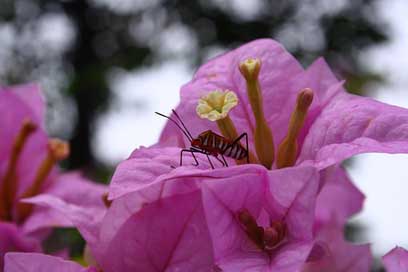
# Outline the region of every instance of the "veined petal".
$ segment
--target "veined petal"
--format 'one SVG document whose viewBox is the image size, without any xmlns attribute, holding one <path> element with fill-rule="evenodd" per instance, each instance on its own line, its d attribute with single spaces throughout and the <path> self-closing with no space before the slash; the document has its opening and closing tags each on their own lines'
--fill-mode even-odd
<svg viewBox="0 0 408 272">
<path fill-rule="evenodd" d="M 320 169 L 336 164 L 356 154 L 370 152 L 399 153 L 404 153 L 408 152 L 408 110 L 401 108 L 385 104 L 371 99 L 344 93 L 340 93 L 327 105 L 313 124 L 310 129 L 308 134 L 305 139 L 300 156 L 298 159 L 298 163 L 310 160 Z"/>
<path fill-rule="evenodd" d="M 76 263 L 72 261 L 66 261 L 61 258 L 42 254 L 34 253 L 7 253 L 5 260 L 5 272 L 52 272 L 56 271 L 61 272 L 95 272 L 99 271 L 95 268 L 85 268 Z"/>
<path fill-rule="evenodd" d="M 101 260 L 102 267 L 108 271 L 144 271 L 148 272 L 161 271 L 211 271 L 213 264 L 212 244 L 210 239 L 202 205 L 200 192 L 195 192 L 163 198 L 159 201 L 145 204 L 141 210 L 134 213 L 118 228 L 113 237 L 106 246 L 105 258 Z"/>
<path fill-rule="evenodd" d="M 396 247 L 388 253 L 384 256 L 383 256 L 382 260 L 386 269 L 387 269 L 387 272 L 399 272 L 408 271 L 408 251 L 401 247 Z"/>
<path fill-rule="evenodd" d="M 311 168 L 285 169 L 268 172 L 264 167 L 263 172 L 257 173 L 246 172 L 241 174 L 239 179 L 230 178 L 213 182 L 209 180 L 204 182 L 202 190 L 204 206 L 212 240 L 214 245 L 214 252 L 217 265 L 224 271 L 246 271 L 246 269 L 253 269 L 250 271 L 295 271 L 303 265 L 313 245 L 312 232 L 314 199 L 317 192 L 318 174 Z M 283 219 L 288 227 L 288 234 L 287 241 L 270 255 L 260 250 L 248 237 L 237 218 L 237 213 L 245 208 L 256 219 L 268 224 L 272 221 Z M 267 221 L 261 218 L 268 216 Z"/>
<path fill-rule="evenodd" d="M 7 252 L 11 251 L 32 252 L 40 251 L 40 243 L 37 239 L 31 238 L 27 236 L 14 224 L 10 223 L 0 222 L 0 271 L 3 271 L 4 260 L 4 256 Z"/>
<path fill-rule="evenodd" d="M 357 245 L 349 242 L 344 239 L 343 232 L 343 227 L 334 221 L 333 220 L 320 227 L 316 232 L 316 245 L 324 245 L 326 252 L 321 256 L 316 259 L 315 258 L 311 259 L 306 263 L 301 271 L 304 272 L 319 272 L 324 271 L 337 272 L 341 272 L 345 271 L 350 272 L 360 272 L 369 271 L 372 263 L 372 257 L 369 244 Z"/>
<path fill-rule="evenodd" d="M 0 127 L 5 129 L 0 129 L 0 182 L 2 182 L 2 178 L 12 151 L 13 142 L 17 136 L 24 121 L 28 119 L 35 124 L 40 125 L 43 121 L 37 114 L 34 109 L 23 100 L 11 89 L 0 90 Z M 19 183 L 17 194 L 18 195 L 25 191 L 30 184 L 34 179 L 37 167 L 40 165 L 47 153 L 47 137 L 44 130 L 39 127 L 28 139 L 23 149 L 19 158 L 19 163 L 17 168 Z"/>
<path fill-rule="evenodd" d="M 0 92 L 5 91 L 9 91 L 17 96 L 29 107 L 40 122 L 39 124 L 44 128 L 45 122 L 44 124 L 45 113 L 46 107 L 44 97 L 39 84 L 33 83 L 28 83 L 30 84 L 18 85 L 9 87 L 1 88 L 0 86 Z"/>
<path fill-rule="evenodd" d="M 128 193 L 132 193 L 159 181 L 173 176 L 194 174 L 210 168 L 207 159 L 204 155 L 199 154 L 196 156 L 199 162 L 199 167 L 190 166 L 194 162 L 190 154 L 183 154 L 183 161 L 186 166 L 184 167 L 179 167 L 180 154 L 181 150 L 180 148 L 170 147 L 153 147 L 151 148 L 141 148 L 133 152 L 129 158 L 119 164 L 112 178 L 109 189 L 109 199 L 113 200 L 122 196 Z M 177 167 L 177 169 L 173 169 L 172 167 Z"/>
<path fill-rule="evenodd" d="M 334 219 L 342 226 L 353 215 L 360 211 L 362 208 L 365 197 L 363 193 L 355 186 L 341 165 L 334 165 L 321 171 L 321 185 L 323 186 L 317 198 L 316 205 L 315 217 L 316 224 L 326 223 L 333 219 Z"/>
<path fill-rule="evenodd" d="M 86 179 L 78 172 L 70 172 L 59 176 L 54 182 L 52 187 L 49 188 L 45 193 L 61 199 L 68 204 L 72 204 L 91 211 L 95 214 L 104 214 L 106 210 L 102 197 L 108 190 L 107 186 L 101 185 Z M 41 229 L 49 227 L 70 227 L 74 226 L 73 222 L 65 214 L 51 208 L 43 207 L 35 207 L 33 214 L 25 221 L 23 228 L 26 233 L 34 232 Z"/>
</svg>

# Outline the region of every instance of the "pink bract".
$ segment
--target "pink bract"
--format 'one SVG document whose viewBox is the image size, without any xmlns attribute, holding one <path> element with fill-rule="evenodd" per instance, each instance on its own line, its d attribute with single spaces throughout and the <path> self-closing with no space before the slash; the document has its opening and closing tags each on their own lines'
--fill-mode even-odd
<svg viewBox="0 0 408 272">
<path fill-rule="evenodd" d="M 396 247 L 388 253 L 384 256 L 383 256 L 382 260 L 386 269 L 387 269 L 387 272 L 403 272 L 408 271 L 408 251 L 401 247 Z"/>
<path fill-rule="evenodd" d="M 138 150 L 127 160 L 121 163 L 115 173 L 113 180 L 124 180 L 130 191 L 115 199 L 103 219 L 92 225 L 87 213 L 56 199 L 44 196 L 33 197 L 30 202 L 45 206 L 50 206 L 68 215 L 76 224 L 86 240 L 96 261 L 104 272 L 125 271 L 161 271 L 168 270 L 191 271 L 244 271 L 250 267 L 257 271 L 292 271 L 301 267 L 306 260 L 313 245 L 313 234 L 314 207 L 318 186 L 318 175 L 315 169 L 309 166 L 272 171 L 267 171 L 264 167 L 257 165 L 236 166 L 213 170 L 208 167 L 205 160 L 200 160 L 202 169 L 191 166 L 173 169 L 169 166 L 178 163 L 179 148 L 165 148 L 158 147 Z M 286 224 L 288 232 L 285 240 L 277 247 L 270 251 L 264 251 L 257 248 L 244 231 L 244 226 L 238 221 L 238 213 L 245 209 L 255 217 L 259 225 L 267 227 L 272 221 L 283 220 Z"/>
<path fill-rule="evenodd" d="M 52 272 L 56 271 L 61 272 L 98 272 L 98 270 L 93 267 L 85 268 L 74 262 L 70 261 L 66 261 L 58 257 L 50 256 L 45 255 L 36 253 L 7 253 L 5 260 L 5 272 Z"/>
<path fill-rule="evenodd" d="M 0 226 L 0 272 L 3 267 L 2 263 L 4 254 L 9 251 L 40 251 L 39 243 L 44 237 L 45 232 L 53 227 L 64 226 L 73 226 L 72 223 L 50 209 L 40 208 L 34 208 L 26 219 L 17 221 L 17 206 L 22 195 L 33 182 L 38 168 L 47 155 L 48 138 L 44 129 L 44 122 L 45 104 L 39 87 L 33 84 L 12 87 L 0 88 L 0 186 L 2 186 L 12 151 L 13 144 L 24 122 L 28 119 L 38 127 L 27 139 L 17 163 L 16 173 L 17 179 L 16 197 L 10 211 L 11 220 L 1 221 Z M 54 167 L 44 182 L 40 193 L 47 193 L 61 198 L 70 203 L 80 204 L 86 207 L 104 209 L 104 205 L 101 196 L 106 190 L 104 186 L 94 184 L 77 173 L 59 174 L 58 167 Z"/>
<path fill-rule="evenodd" d="M 321 169 L 334 165 L 356 154 L 367 152 L 408 153 L 408 110 L 389 105 L 367 98 L 350 94 L 344 90 L 342 81 L 338 81 L 326 63 L 322 58 L 318 59 L 305 70 L 300 65 L 279 43 L 269 39 L 261 39 L 246 44 L 238 48 L 211 60 L 199 68 L 191 81 L 182 87 L 180 103 L 176 110 L 189 128 L 194 136 L 208 129 L 220 133 L 215 123 L 199 118 L 195 112 L 198 99 L 209 92 L 218 89 L 228 89 L 237 93 L 239 100 L 239 105 L 230 112 L 230 116 L 236 126 L 238 133 L 248 132 L 251 148 L 253 150 L 252 134 L 254 126 L 254 122 L 246 91 L 246 83 L 238 68 L 238 64 L 248 58 L 259 58 L 262 63 L 259 79 L 262 92 L 265 116 L 274 136 L 275 145 L 279 144 L 287 132 L 290 115 L 294 108 L 297 94 L 304 88 L 311 88 L 314 93 L 314 98 L 298 140 L 300 149 L 296 164 L 312 164 Z M 169 122 L 162 133 L 160 141 L 163 144 L 182 147 L 191 145 L 176 127 Z"/>
<path fill-rule="evenodd" d="M 365 197 L 353 184 L 340 166 L 331 166 L 324 172 L 326 181 L 317 198 L 316 204 L 314 228 L 315 238 L 315 243 L 307 262 L 303 268 L 302 272 L 316 272 L 323 271 L 338 272 L 345 271 L 352 272 L 369 271 L 372 261 L 372 257 L 369 246 L 365 244 L 363 245 L 354 244 L 345 240 L 344 235 L 344 225 L 349 218 L 361 210 Z"/>
<path fill-rule="evenodd" d="M 240 102 L 229 114 L 239 133 L 248 132 L 251 150 L 253 150 L 253 137 L 254 121 L 247 95 L 245 81 L 238 69 L 239 63 L 248 58 L 258 58 L 263 62 L 259 78 L 262 91 L 265 115 L 274 137 L 275 145 L 279 144 L 287 133 L 290 116 L 294 108 L 297 95 L 303 88 L 311 88 L 314 93 L 314 98 L 303 127 L 297 140 L 300 148 L 295 166 L 285 170 L 295 172 L 308 164 L 320 171 L 319 194 L 314 224 L 317 237 L 335 237 L 339 248 L 361 251 L 364 256 L 361 267 L 370 263 L 371 257 L 367 246 L 354 246 L 345 242 L 341 232 L 344 224 L 349 217 L 361 209 L 364 197 L 352 184 L 340 164 L 344 159 L 362 152 L 378 152 L 401 153 L 408 151 L 407 139 L 408 133 L 408 112 L 404 109 L 387 105 L 373 100 L 346 93 L 342 86 L 343 82 L 338 81 L 323 59 L 316 60 L 306 71 L 299 64 L 281 45 L 272 40 L 263 39 L 252 42 L 237 49 L 215 58 L 199 68 L 192 80 L 182 87 L 180 103 L 176 110 L 194 136 L 209 129 L 219 134 L 216 124 L 199 118 L 195 112 L 198 99 L 211 91 L 218 89 L 228 89 L 236 92 Z M 113 178 L 110 189 L 110 199 L 115 200 L 137 192 L 141 192 L 166 178 L 169 165 L 177 166 L 179 155 L 176 151 L 173 158 L 168 158 L 159 147 L 155 150 L 141 149 L 119 166 Z M 224 253 L 224 241 L 217 243 L 210 223 L 209 229 L 212 236 L 216 263 L 232 271 L 249 267 L 261 267 L 265 263 L 263 258 L 253 258 L 252 253 L 240 254 Z M 177 146 L 182 149 L 191 145 L 175 125 L 169 122 L 164 129 L 158 146 Z M 219 205 L 214 204 L 207 189 L 203 187 L 204 203 L 213 203 L 213 213 L 221 212 L 237 201 L 244 201 L 237 192 L 231 193 L 234 197 L 228 198 Z M 208 169 L 204 154 L 200 160 L 199 169 L 190 169 L 191 174 L 195 171 L 214 172 Z M 219 179 L 210 185 L 219 188 L 221 194 L 228 192 L 224 179 Z M 260 189 L 256 185 L 243 182 L 238 188 Z M 342 259 L 343 250 L 333 251 L 336 246 L 332 244 L 331 253 Z M 310 248 L 303 251 L 299 244 L 294 252 L 302 257 L 302 252 L 310 252 Z M 216 169 L 215 173 L 228 170 L 233 177 L 233 166 L 226 169 Z M 275 167 L 271 170 L 262 170 L 271 175 L 277 175 Z M 187 171 L 183 166 L 172 173 Z M 256 177 L 251 182 L 261 181 L 262 177 Z M 259 211 L 255 210 L 253 216 L 258 219 Z M 189 164 L 193 160 L 186 158 L 185 163 Z M 315 245 L 321 242 L 320 238 L 314 241 Z M 246 258 L 256 263 L 246 263 Z M 207 215 L 207 221 L 210 222 L 211 216 Z M 286 258 L 287 263 L 294 259 Z M 257 199 L 262 194 L 258 191 Z M 229 254 L 233 257 L 224 258 Z M 336 224 L 330 224 L 334 219 Z M 216 200 L 220 202 L 218 194 Z"/>
</svg>

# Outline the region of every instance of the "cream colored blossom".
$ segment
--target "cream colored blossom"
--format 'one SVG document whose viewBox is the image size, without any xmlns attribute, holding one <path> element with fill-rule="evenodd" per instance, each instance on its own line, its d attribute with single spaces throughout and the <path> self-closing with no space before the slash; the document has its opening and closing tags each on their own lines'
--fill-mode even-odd
<svg viewBox="0 0 408 272">
<path fill-rule="evenodd" d="M 211 121 L 216 121 L 225 118 L 228 114 L 231 109 L 235 107 L 238 103 L 238 98 L 236 94 L 232 91 L 228 90 L 214 90 L 199 99 L 196 109 L 197 114 L 202 118 L 205 118 Z"/>
</svg>

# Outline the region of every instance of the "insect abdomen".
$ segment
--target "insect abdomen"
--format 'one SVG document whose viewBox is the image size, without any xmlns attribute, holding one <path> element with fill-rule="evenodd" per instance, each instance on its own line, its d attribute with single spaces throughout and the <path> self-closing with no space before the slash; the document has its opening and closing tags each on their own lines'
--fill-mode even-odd
<svg viewBox="0 0 408 272">
<path fill-rule="evenodd" d="M 227 157 L 229 157 L 237 160 L 241 160 L 247 156 L 247 150 L 239 143 L 233 143 L 227 139 L 210 131 L 206 131 L 200 135 L 200 137 L 202 144 L 202 148 L 213 153 L 217 154 L 221 154 Z"/>
<path fill-rule="evenodd" d="M 227 157 L 234 158 L 232 159 L 240 160 L 246 157 L 247 157 L 247 150 L 238 143 L 234 143 L 236 144 L 228 144 L 220 153 Z"/>
</svg>

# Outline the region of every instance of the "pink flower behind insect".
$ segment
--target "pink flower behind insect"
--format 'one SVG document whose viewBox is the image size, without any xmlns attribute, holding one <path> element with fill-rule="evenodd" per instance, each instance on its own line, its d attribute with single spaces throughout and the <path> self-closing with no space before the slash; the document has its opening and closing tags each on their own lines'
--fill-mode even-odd
<svg viewBox="0 0 408 272">
<path fill-rule="evenodd" d="M 45 109 L 45 105 L 38 86 L 34 85 L 25 85 L 9 88 L 0 88 L 0 216 L 0 272 L 2 268 L 4 254 L 9 251 L 40 251 L 39 243 L 44 237 L 44 232 L 55 226 L 73 226 L 70 222 L 48 209 L 35 208 L 30 204 L 25 204 L 19 201 L 27 197 L 31 197 L 40 193 L 48 193 L 62 198 L 71 203 L 81 203 L 86 207 L 104 209 L 103 202 L 100 197 L 105 190 L 103 186 L 93 184 L 77 173 L 60 174 L 56 166 L 57 161 L 65 158 L 69 150 L 67 144 L 61 141 L 48 138 L 44 130 L 44 122 L 43 117 Z"/>
<path fill-rule="evenodd" d="M 383 256 L 382 260 L 386 269 L 387 269 L 387 272 L 403 272 L 408 271 L 408 251 L 401 247 L 396 247 L 388 253 L 384 256 Z"/>
</svg>

